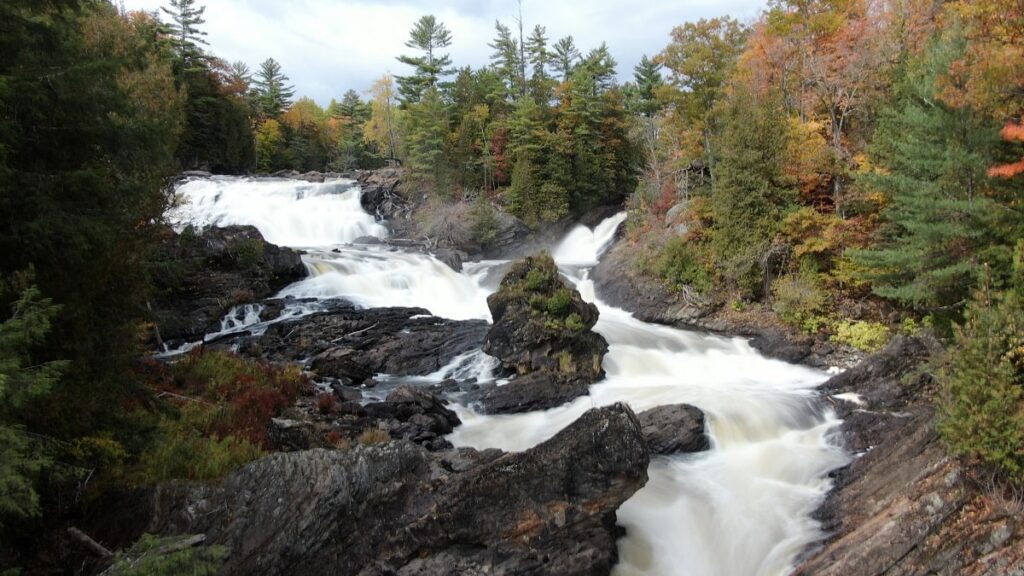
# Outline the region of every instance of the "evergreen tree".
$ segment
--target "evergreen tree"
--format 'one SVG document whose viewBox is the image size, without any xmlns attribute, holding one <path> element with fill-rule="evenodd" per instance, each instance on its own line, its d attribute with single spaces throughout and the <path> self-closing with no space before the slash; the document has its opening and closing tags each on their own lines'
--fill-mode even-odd
<svg viewBox="0 0 1024 576">
<path fill-rule="evenodd" d="M 567 36 L 557 41 L 554 46 L 554 51 L 552 63 L 553 68 L 560 74 L 563 82 L 568 80 L 580 58 L 581 54 L 576 47 L 572 36 Z"/>
<path fill-rule="evenodd" d="M 853 253 L 856 260 L 866 267 L 875 293 L 921 312 L 937 311 L 963 302 L 970 294 L 979 266 L 979 250 L 1000 243 L 994 234 L 991 218 L 999 212 L 985 192 L 989 185 L 986 178 L 987 161 L 998 142 L 996 129 L 969 108 L 952 108 L 937 98 L 937 84 L 951 63 L 963 53 L 964 43 L 957 39 L 936 40 L 921 59 L 911 65 L 900 85 L 895 103 L 882 116 L 873 147 L 877 162 L 886 169 L 864 178 L 864 183 L 884 193 L 890 200 L 882 215 L 886 225 L 881 229 L 878 248 Z"/>
<path fill-rule="evenodd" d="M 721 112 L 723 128 L 717 144 L 721 155 L 716 179 L 713 184 L 711 204 L 712 212 L 711 248 L 725 280 L 747 297 L 757 297 L 764 293 L 762 259 L 774 238 L 779 223 L 785 210 L 796 197 L 782 171 L 786 147 L 786 121 L 776 94 L 758 97 L 748 87 L 735 83 L 726 97 Z"/>
<path fill-rule="evenodd" d="M 413 75 L 396 77 L 401 101 L 406 106 L 420 101 L 426 90 L 437 86 L 439 79 L 452 74 L 451 60 L 448 54 L 439 54 L 438 50 L 451 45 L 451 32 L 432 15 L 425 15 L 418 20 L 410 32 L 410 38 L 404 45 L 421 51 L 423 55 L 415 56 L 403 55 L 398 57 L 399 61 L 414 68 Z"/>
<path fill-rule="evenodd" d="M 66 362 L 52 361 L 34 365 L 33 350 L 43 344 L 58 310 L 50 299 L 42 298 L 38 288 L 32 285 L 24 286 L 31 275 L 12 275 L 10 282 L 0 280 L 0 300 L 9 302 L 9 291 L 17 292 L 9 314 L 3 314 L 6 320 L 0 323 L 0 497 L 0 530 L 11 520 L 18 520 L 39 514 L 39 498 L 36 486 L 37 476 L 48 463 L 48 458 L 35 441 L 25 434 L 23 414 L 30 404 L 44 397 L 53 387 L 66 366 Z"/>
<path fill-rule="evenodd" d="M 641 60 L 634 68 L 634 79 L 637 95 L 636 113 L 646 117 L 651 117 L 660 110 L 661 105 L 656 96 L 656 90 L 665 84 L 660 72 L 662 65 L 644 55 Z"/>
<path fill-rule="evenodd" d="M 547 71 L 551 61 L 552 55 L 547 46 L 546 28 L 537 24 L 525 44 L 525 51 L 527 60 L 532 67 L 532 75 L 529 81 L 531 94 L 540 103 L 547 103 L 551 98 L 553 86 L 553 82 Z"/>
<path fill-rule="evenodd" d="M 522 79 L 520 72 L 522 68 L 520 58 L 520 46 L 518 40 L 513 37 L 510 28 L 496 20 L 495 27 L 497 36 L 492 43 L 487 45 L 493 49 L 491 57 L 492 67 L 505 83 L 508 96 L 513 100 L 518 98 L 523 92 Z"/>
<path fill-rule="evenodd" d="M 208 34 L 199 27 L 206 23 L 203 17 L 205 6 L 195 6 L 195 0 L 169 0 L 170 7 L 164 7 L 160 9 L 172 19 L 172 23 L 167 26 L 173 37 L 173 45 L 179 57 L 186 62 L 188 67 L 192 65 L 203 56 L 200 46 L 208 44 L 204 37 Z"/>
<path fill-rule="evenodd" d="M 283 74 L 281 65 L 272 58 L 268 58 L 261 64 L 254 84 L 255 88 L 256 98 L 261 115 L 265 118 L 277 118 L 285 109 L 291 105 L 291 99 L 294 95 L 294 87 L 288 84 L 289 78 Z"/>
<path fill-rule="evenodd" d="M 963 325 L 956 330 L 948 361 L 938 378 L 941 389 L 939 430 L 944 440 L 954 453 L 976 458 L 984 464 L 1002 471 L 1011 481 L 1024 482 L 1024 240 L 1017 245 L 1010 285 L 1005 292 L 997 293 L 988 287 L 988 277 L 967 308 Z"/>
<path fill-rule="evenodd" d="M 407 155 L 407 165 L 413 178 L 433 184 L 436 190 L 448 192 L 448 172 L 445 145 L 449 129 L 449 124 L 446 106 L 437 87 L 429 87 L 423 94 L 421 101 L 408 107 L 407 121 L 405 125 L 405 139 Z"/>
</svg>

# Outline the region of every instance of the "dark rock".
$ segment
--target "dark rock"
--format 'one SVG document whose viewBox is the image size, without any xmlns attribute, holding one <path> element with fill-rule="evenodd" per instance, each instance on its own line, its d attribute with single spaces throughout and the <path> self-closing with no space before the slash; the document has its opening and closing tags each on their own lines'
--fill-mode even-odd
<svg viewBox="0 0 1024 576">
<path fill-rule="evenodd" d="M 242 353 L 252 352 L 274 361 L 291 361 L 311 359 L 310 366 L 322 377 L 347 377 L 358 384 L 378 373 L 397 375 L 424 375 L 432 373 L 451 362 L 458 355 L 478 349 L 482 345 L 488 326 L 484 320 L 460 321 L 438 318 L 421 308 L 388 308 L 360 309 L 336 303 L 331 309 L 293 320 L 287 320 L 271 325 L 264 334 L 239 348 Z"/>
<path fill-rule="evenodd" d="M 795 575 L 872 576 L 887 574 L 916 574 L 993 576 L 1007 574 L 1024 574 L 1024 539 L 1019 532 L 996 545 L 991 540 L 992 531 L 1007 527 L 1004 512 L 990 509 L 991 496 L 983 495 L 967 478 L 972 472 L 948 455 L 935 429 L 934 384 L 922 364 L 941 348 L 930 338 L 897 337 L 882 351 L 825 383 L 821 388 L 828 394 L 856 394 L 859 402 L 831 397 L 837 411 L 844 419 L 840 439 L 857 457 L 847 466 L 834 473 L 834 488 L 816 514 L 831 536 L 809 553 L 795 570 Z"/>
<path fill-rule="evenodd" d="M 149 532 L 160 534 L 206 534 L 208 544 L 229 546 L 231 552 L 222 574 L 308 575 L 349 574 L 516 574 L 587 575 L 608 574 L 617 559 L 615 510 L 647 481 L 648 455 L 636 416 L 623 404 L 592 410 L 548 441 L 526 452 L 501 455 L 463 450 L 436 455 L 403 441 L 358 448 L 348 452 L 321 450 L 276 454 L 252 463 L 213 485 L 170 484 L 158 489 L 151 503 Z"/>
<path fill-rule="evenodd" d="M 601 362 L 609 346 L 602 336 L 591 330 L 598 320 L 598 311 L 595 305 L 584 302 L 578 292 L 563 281 L 550 255 L 541 254 L 516 263 L 509 270 L 497 291 L 487 298 L 494 322 L 487 335 L 483 350 L 501 361 L 504 368 L 520 375 L 506 385 L 491 389 L 479 399 L 486 412 L 523 411 L 536 407 L 552 407 L 586 393 L 588 385 L 604 377 Z"/>
<path fill-rule="evenodd" d="M 465 258 L 467 257 L 466 253 L 459 250 L 443 248 L 434 251 L 432 255 L 453 270 L 457 272 L 461 272 Z"/>
<path fill-rule="evenodd" d="M 281 451 L 307 450 L 322 445 L 317 441 L 318 436 L 312 422 L 277 418 L 273 418 L 268 427 L 268 441 L 272 450 Z"/>
<path fill-rule="evenodd" d="M 705 416 L 701 410 L 693 406 L 685 404 L 660 406 L 644 412 L 638 416 L 647 445 L 651 454 L 667 455 L 681 453 L 700 452 L 710 448 L 710 442 L 705 433 Z"/>
<path fill-rule="evenodd" d="M 285 307 L 285 301 L 278 299 L 274 299 L 270 300 L 266 300 L 262 302 L 262 308 L 260 311 L 260 320 L 264 322 L 270 321 L 279 318 Z"/>
<path fill-rule="evenodd" d="M 202 178 L 208 178 L 212 177 L 212 173 L 208 171 L 202 170 L 188 170 L 180 173 L 177 179 Z"/>
<path fill-rule="evenodd" d="M 335 380 L 329 385 L 335 397 L 340 400 L 346 402 L 357 402 L 363 399 L 362 391 L 358 388 L 347 385 L 341 380 Z"/>
<path fill-rule="evenodd" d="M 343 378 L 356 382 L 361 382 L 373 376 L 373 370 L 364 363 L 365 358 L 362 353 L 350 348 L 336 347 L 327 350 L 313 357 L 308 364 L 309 369 L 321 376 L 328 376 L 338 378 Z"/>
<path fill-rule="evenodd" d="M 483 412 L 494 414 L 519 413 L 548 409 L 559 406 L 576 398 L 587 394 L 589 385 L 585 380 L 560 378 L 548 371 L 539 371 L 517 377 L 507 384 L 487 387 L 477 397 Z"/>
<path fill-rule="evenodd" d="M 766 357 L 777 359 L 792 363 L 801 363 L 811 355 L 812 349 L 812 342 L 807 339 L 796 341 L 780 329 L 767 329 L 762 331 L 750 340 L 750 345 Z"/>
<path fill-rule="evenodd" d="M 306 276 L 305 268 L 297 251 L 266 243 L 256 228 L 249 226 L 232 226 L 224 228 L 210 228 L 199 234 L 189 232 L 179 235 L 167 228 L 155 260 L 158 273 L 154 274 L 155 296 L 152 302 L 153 317 L 164 340 L 183 339 L 191 341 L 200 339 L 206 333 L 219 330 L 220 320 L 232 306 L 256 301 L 269 296 L 286 285 Z"/>
<path fill-rule="evenodd" d="M 700 320 L 712 314 L 718 307 L 717 303 L 700 295 L 696 290 L 689 288 L 673 291 L 668 289 L 661 280 L 642 273 L 635 266 L 637 248 L 624 239 L 620 239 L 605 254 L 591 273 L 596 294 L 606 303 L 629 311 L 642 321 L 671 325 L 694 326 Z"/>
<path fill-rule="evenodd" d="M 360 236 L 353 240 L 352 243 L 358 245 L 379 245 L 383 243 L 383 242 L 380 238 L 372 236 Z"/>
</svg>

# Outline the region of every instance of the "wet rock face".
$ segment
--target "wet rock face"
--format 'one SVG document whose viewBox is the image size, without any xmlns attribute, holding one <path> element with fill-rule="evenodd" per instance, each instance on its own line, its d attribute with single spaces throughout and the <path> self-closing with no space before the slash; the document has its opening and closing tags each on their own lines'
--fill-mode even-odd
<svg viewBox="0 0 1024 576">
<path fill-rule="evenodd" d="M 207 333 L 219 329 L 219 321 L 232 306 L 265 298 L 286 285 L 307 276 L 299 252 L 267 243 L 256 228 L 251 226 L 231 226 L 223 228 L 209 228 L 200 233 L 189 232 L 179 235 L 168 229 L 155 260 L 158 272 L 154 274 L 155 296 L 152 305 L 154 318 L 164 340 L 197 340 Z"/>
<path fill-rule="evenodd" d="M 329 311 L 271 325 L 264 335 L 245 341 L 239 349 L 243 353 L 276 361 L 309 360 L 308 367 L 322 377 L 338 378 L 349 383 L 360 384 L 379 372 L 394 375 L 424 375 L 432 373 L 451 362 L 458 355 L 478 349 L 482 344 L 489 324 L 482 320 L 460 321 L 438 318 L 421 308 L 392 308 L 360 309 L 340 303 Z"/>
<path fill-rule="evenodd" d="M 585 393 L 588 386 L 604 377 L 601 362 L 609 347 L 604 338 L 592 330 L 598 319 L 597 307 L 584 301 L 578 292 L 563 281 L 551 256 L 546 253 L 515 263 L 504 277 L 497 292 L 487 298 L 494 322 L 487 335 L 483 350 L 487 353 L 500 359 L 504 368 L 520 376 L 507 385 L 491 389 L 481 399 L 483 407 L 490 412 L 516 412 L 556 406 Z"/>
<path fill-rule="evenodd" d="M 842 420 L 842 442 L 855 457 L 850 465 L 834 473 L 835 487 L 815 515 L 831 536 L 802 560 L 794 575 L 874 576 L 893 574 L 916 574 L 992 576 L 1024 573 L 1024 525 L 1009 516 L 972 476 L 973 472 L 947 453 L 935 428 L 934 387 L 930 372 L 922 366 L 940 347 L 932 340 L 900 336 L 861 364 L 829 380 L 822 386 Z"/>
<path fill-rule="evenodd" d="M 705 416 L 701 410 L 693 406 L 685 404 L 659 406 L 638 415 L 644 437 L 651 454 L 666 455 L 704 451 L 710 449 L 710 442 L 705 433 Z"/>
<path fill-rule="evenodd" d="M 615 509 L 646 483 L 649 459 L 637 417 L 622 404 L 592 410 L 548 441 L 526 452 L 503 454 L 495 450 L 480 452 L 468 449 L 433 454 L 407 442 L 394 442 L 344 451 L 315 450 L 271 455 L 239 470 L 217 485 L 170 485 L 160 488 L 152 502 L 150 531 L 161 534 L 206 534 L 208 543 L 231 547 L 224 574 L 310 575 L 357 574 L 526 574 L 591 575 L 608 574 L 616 559 Z"/>
</svg>

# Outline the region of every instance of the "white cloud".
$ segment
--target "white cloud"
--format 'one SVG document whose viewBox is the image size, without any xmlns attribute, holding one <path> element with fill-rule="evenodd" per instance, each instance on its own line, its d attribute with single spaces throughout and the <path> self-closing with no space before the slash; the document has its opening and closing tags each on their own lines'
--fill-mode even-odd
<svg viewBox="0 0 1024 576">
<path fill-rule="evenodd" d="M 361 1 L 339 0 L 207 0 L 205 18 L 211 52 L 228 61 L 243 60 L 255 69 L 268 56 L 277 59 L 296 87 L 297 94 L 310 96 L 323 104 L 350 88 L 362 92 L 383 72 L 404 73 L 404 67 L 394 59 L 410 50 L 403 45 L 414 22 L 423 14 L 432 13 L 452 31 L 453 43 L 449 50 L 455 65 L 479 67 L 488 63 L 495 18 L 511 26 L 517 9 L 515 0 L 365 0 Z M 537 23 L 544 25 L 552 41 L 571 34 L 582 51 L 606 42 L 618 61 L 620 78 L 627 79 L 643 54 L 655 54 L 665 46 L 671 28 L 687 21 L 727 14 L 746 20 L 753 19 L 765 5 L 765 0 L 692 0 L 637 2 L 625 0 L 523 0 L 523 18 L 528 29 Z M 168 3 L 164 0 L 123 0 L 128 9 L 155 10 Z"/>
</svg>

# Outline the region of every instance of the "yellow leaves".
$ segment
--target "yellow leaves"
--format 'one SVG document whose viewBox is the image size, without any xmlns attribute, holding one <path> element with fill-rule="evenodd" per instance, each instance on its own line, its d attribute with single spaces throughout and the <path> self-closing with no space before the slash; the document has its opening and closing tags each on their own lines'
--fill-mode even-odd
<svg viewBox="0 0 1024 576">
<path fill-rule="evenodd" d="M 825 127 L 822 123 L 812 120 L 803 122 L 796 118 L 790 118 L 787 129 L 787 148 L 784 172 L 798 183 L 801 194 L 806 197 L 829 182 L 834 166 L 832 152 L 824 136 Z"/>
</svg>

